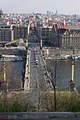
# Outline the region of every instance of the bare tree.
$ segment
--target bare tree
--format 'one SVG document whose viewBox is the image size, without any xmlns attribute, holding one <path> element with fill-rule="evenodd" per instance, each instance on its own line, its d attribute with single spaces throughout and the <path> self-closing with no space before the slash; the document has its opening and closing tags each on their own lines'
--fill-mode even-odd
<svg viewBox="0 0 80 120">
<path fill-rule="evenodd" d="M 56 59 L 54 60 L 48 60 L 46 64 L 47 69 L 47 73 L 46 74 L 52 84 L 54 92 L 54 111 L 58 110 L 57 109 L 57 104 L 56 91 L 56 83 L 59 76 L 60 78 L 61 73 L 58 72 L 58 67 L 60 62 L 61 61 Z"/>
</svg>

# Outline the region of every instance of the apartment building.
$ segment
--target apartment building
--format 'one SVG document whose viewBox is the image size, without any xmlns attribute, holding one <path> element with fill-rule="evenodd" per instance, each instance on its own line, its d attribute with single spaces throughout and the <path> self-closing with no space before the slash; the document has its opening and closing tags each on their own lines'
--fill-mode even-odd
<svg viewBox="0 0 80 120">
<path fill-rule="evenodd" d="M 6 25 L 1 22 L 0 23 L 0 46 L 5 46 L 3 45 L 14 40 L 16 40 L 20 38 L 24 39 L 25 38 L 26 38 L 28 33 L 26 32 L 28 32 L 27 27 L 23 26 L 19 26 L 19 27 L 12 25 Z"/>
<path fill-rule="evenodd" d="M 71 30 L 69 32 L 69 30 L 65 32 L 63 32 L 65 33 L 61 35 L 61 48 L 69 48 L 73 49 L 76 48 L 80 48 L 80 30 L 73 30 L 75 29 Z"/>
<path fill-rule="evenodd" d="M 4 44 L 11 41 L 11 31 L 10 26 L 8 26 L 4 24 L 1 22 L 0 23 L 0 44 Z"/>
<path fill-rule="evenodd" d="M 40 36 L 42 39 L 43 43 L 51 44 L 53 47 L 57 47 L 64 48 L 68 49 L 68 48 L 72 49 L 76 48 L 80 48 L 80 28 L 78 27 L 74 28 L 76 27 L 68 28 L 70 29 L 61 28 L 55 29 L 54 27 L 51 29 L 47 27 L 43 28 L 45 27 L 41 28 L 37 31 L 41 33 L 40 34 L 38 33 L 38 37 L 40 35 Z"/>
<path fill-rule="evenodd" d="M 23 39 L 27 37 L 28 33 L 28 28 L 24 26 L 18 26 L 20 27 L 14 26 L 13 27 L 13 32 L 14 36 L 13 34 L 14 39 L 13 37 L 14 40 L 21 38 Z"/>
</svg>

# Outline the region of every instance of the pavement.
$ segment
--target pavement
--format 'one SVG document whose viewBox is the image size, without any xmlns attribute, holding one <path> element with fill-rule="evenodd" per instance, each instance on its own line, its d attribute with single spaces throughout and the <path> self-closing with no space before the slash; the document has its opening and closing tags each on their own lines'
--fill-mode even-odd
<svg viewBox="0 0 80 120">
<path fill-rule="evenodd" d="M 28 92 L 29 92 L 30 88 L 30 50 L 28 50 L 27 53 L 26 65 L 25 76 L 25 77 L 24 90 Z"/>
</svg>

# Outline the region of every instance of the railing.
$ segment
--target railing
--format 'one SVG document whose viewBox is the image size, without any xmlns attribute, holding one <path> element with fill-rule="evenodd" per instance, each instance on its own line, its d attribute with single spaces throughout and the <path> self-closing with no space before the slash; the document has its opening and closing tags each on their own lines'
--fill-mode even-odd
<svg viewBox="0 0 80 120">
<path fill-rule="evenodd" d="M 73 120 L 71 119 L 76 120 L 80 120 L 80 112 L 75 113 L 71 112 L 3 112 L 5 113 L 0 113 L 0 120 L 54 120 L 52 119 L 57 120 Z"/>
</svg>

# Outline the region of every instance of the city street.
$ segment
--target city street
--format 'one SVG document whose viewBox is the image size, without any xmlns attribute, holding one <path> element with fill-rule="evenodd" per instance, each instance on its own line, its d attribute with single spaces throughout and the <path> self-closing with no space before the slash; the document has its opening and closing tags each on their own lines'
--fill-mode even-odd
<svg viewBox="0 0 80 120">
<path fill-rule="evenodd" d="M 31 55 L 30 59 L 31 57 L 30 64 L 30 73 L 31 87 L 31 91 L 36 91 L 36 89 L 41 89 L 39 90 L 43 91 L 48 89 L 49 91 L 49 88 L 52 86 L 48 85 L 48 79 L 46 75 L 45 76 L 46 68 L 45 70 L 46 65 L 45 67 L 45 62 L 43 60 L 40 49 L 38 48 L 31 48 Z"/>
<path fill-rule="evenodd" d="M 47 76 L 45 76 L 46 68 L 45 70 L 45 65 L 42 57 L 41 54 L 40 48 L 36 46 L 37 47 L 31 47 L 30 50 L 30 94 L 29 92 L 30 99 L 33 104 L 35 104 L 35 106 L 39 107 L 40 98 L 40 94 L 42 91 L 46 91 L 51 89 L 50 82 L 49 84 Z"/>
</svg>

